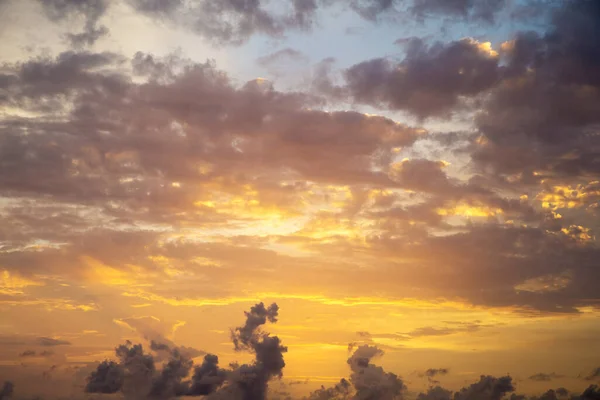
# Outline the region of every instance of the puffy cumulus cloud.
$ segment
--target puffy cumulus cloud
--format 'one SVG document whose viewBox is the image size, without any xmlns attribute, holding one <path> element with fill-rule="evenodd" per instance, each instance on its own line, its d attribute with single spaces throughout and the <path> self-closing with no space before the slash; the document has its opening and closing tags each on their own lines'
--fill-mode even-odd
<svg viewBox="0 0 600 400">
<path fill-rule="evenodd" d="M 313 400 L 372 399 L 402 399 L 406 394 L 407 388 L 403 385 L 402 380 L 392 373 L 387 373 L 380 367 L 375 366 L 371 362 L 374 357 L 382 356 L 383 352 L 376 347 L 365 345 L 356 348 L 354 354 L 347 360 L 352 372 L 349 379 L 341 379 L 339 383 L 332 387 L 327 388 L 323 387 L 311 393 L 307 399 Z M 574 399 L 592 399 L 598 394 L 597 385 L 591 385 L 580 395 L 570 394 L 568 390 L 564 388 L 552 389 L 538 396 L 527 396 L 514 393 L 516 389 L 510 376 L 497 377 L 482 375 L 478 381 L 457 391 L 448 390 L 439 386 L 432 386 L 425 392 L 418 393 L 416 397 L 419 400 L 462 400 L 467 399 L 490 400 L 498 400 L 504 398 L 515 400 L 521 399 L 552 400 L 569 398 Z M 426 376 L 436 376 L 447 373 L 447 369 L 431 369 L 426 372 Z"/>
<path fill-rule="evenodd" d="M 277 322 L 278 306 L 274 303 L 267 307 L 261 302 L 252 307 L 250 311 L 246 313 L 246 320 L 245 324 L 232 330 L 231 335 L 236 351 L 249 350 L 255 353 L 256 357 L 255 364 L 243 364 L 236 370 L 239 375 L 238 388 L 243 394 L 243 399 L 262 399 L 266 397 L 268 381 L 274 377 L 281 377 L 285 363 L 283 354 L 287 352 L 287 347 L 283 346 L 278 336 L 271 336 L 267 333 L 261 331 L 260 327 L 268 321 L 272 323 Z"/>
<path fill-rule="evenodd" d="M 452 400 L 452 391 L 443 388 L 439 386 L 434 386 L 436 387 L 432 387 L 425 393 L 422 392 L 417 395 L 417 400 Z"/>
<path fill-rule="evenodd" d="M 393 373 L 385 372 L 381 367 L 371 364 L 372 359 L 382 355 L 384 351 L 372 346 L 364 345 L 357 348 L 353 354 L 348 360 L 348 363 L 352 372 L 349 379 L 356 391 L 355 396 L 356 399 L 378 399 L 387 400 L 398 399 L 405 388 L 403 381 Z"/>
<path fill-rule="evenodd" d="M 107 360 L 99 364 L 86 380 L 85 392 L 110 394 L 120 392 L 128 399 L 161 399 L 182 396 L 209 396 L 209 398 L 233 398 L 257 400 L 266 398 L 269 381 L 275 377 L 281 377 L 285 363 L 282 356 L 288 349 L 281 345 L 280 338 L 258 329 L 267 322 L 277 322 L 278 306 L 274 303 L 267 308 L 263 303 L 257 303 L 246 315 L 246 324 L 231 331 L 235 351 L 248 350 L 255 354 L 255 361 L 250 364 L 237 365 L 231 369 L 219 368 L 217 355 L 206 354 L 201 364 L 194 367 L 194 362 L 188 355 L 175 348 L 152 341 L 150 348 L 156 352 L 166 351 L 170 356 L 161 368 L 156 365 L 156 358 L 151 354 L 145 353 L 142 345 L 129 342 L 116 348 L 117 362 Z"/>
<path fill-rule="evenodd" d="M 276 337 L 260 329 L 268 322 L 276 322 L 278 307 L 274 304 L 267 307 L 260 302 L 246 312 L 246 323 L 232 331 L 239 345 L 243 338 L 248 343 L 245 349 L 256 355 L 252 363 L 240 365 L 234 362 L 227 368 L 220 368 L 217 355 L 206 354 L 201 363 L 195 364 L 193 360 L 174 347 L 152 342 L 150 346 L 151 353 L 147 353 L 141 344 L 133 344 L 128 341 L 115 349 L 115 360 L 107 360 L 95 365 L 93 370 L 81 369 L 88 374 L 83 386 L 76 386 L 87 394 L 108 395 L 119 395 L 126 399 L 164 399 L 201 396 L 211 399 L 261 400 L 282 395 L 289 399 L 298 398 L 269 385 L 274 379 L 282 376 L 285 365 L 281 355 L 287 351 Z M 399 400 L 407 397 L 409 392 L 401 377 L 385 370 L 373 362 L 385 353 L 377 346 L 349 344 L 349 349 L 354 351 L 346 361 L 351 374 L 331 387 L 322 387 L 303 398 L 313 400 L 351 400 L 382 399 Z M 563 388 L 548 391 L 538 396 L 526 396 L 513 393 L 515 389 L 511 376 L 496 377 L 482 375 L 479 380 L 457 391 L 448 390 L 439 386 L 433 386 L 415 396 L 419 400 L 498 400 L 506 398 L 513 400 L 596 400 L 599 392 L 597 385 L 591 385 L 578 396 Z M 431 378 L 446 374 L 448 370 L 444 368 L 427 369 L 423 375 Z M 0 393 L 8 399 L 13 389 L 13 385 L 8 382 Z M 158 361 L 161 351 L 169 356 L 164 362 Z M 80 392 L 74 391 L 69 398 L 80 398 Z M 360 337 L 371 337 L 367 332 L 361 332 Z M 52 382 L 53 376 L 49 374 L 44 376 Z M 57 369 L 55 364 L 50 370 Z"/>
<path fill-rule="evenodd" d="M 272 323 L 277 322 L 278 310 L 278 306 L 274 303 L 267 308 L 262 302 L 252 307 L 250 311 L 245 313 L 247 319 L 244 326 L 236 328 L 231 333 L 232 339 L 236 349 L 241 350 L 245 348 L 249 348 L 257 343 L 260 338 L 256 336 L 259 335 L 258 328 L 263 325 L 268 321 Z"/>
<path fill-rule="evenodd" d="M 484 140 L 477 145 L 473 157 L 478 163 L 506 179 L 514 179 L 525 183 L 569 179 L 589 181 L 597 180 L 598 165 L 596 155 L 598 144 L 597 128 L 600 103 L 598 68 L 600 56 L 593 39 L 599 32 L 598 16 L 600 12 L 597 1 L 585 1 L 562 2 L 562 7 L 554 9 L 551 26 L 544 35 L 532 32 L 519 34 L 506 48 L 505 55 L 506 59 L 505 76 L 492 92 L 476 122 Z"/>
<path fill-rule="evenodd" d="M 364 400 L 371 399 L 385 399 L 390 400 L 401 399 L 406 388 L 402 380 L 396 375 L 389 372 L 385 372 L 382 368 L 371 363 L 373 359 L 381 356 L 385 353 L 380 349 L 374 346 L 363 345 L 356 348 L 351 356 L 347 361 L 351 371 L 349 379 L 341 379 L 340 382 L 333 387 L 328 388 L 322 387 L 318 390 L 311 393 L 309 399 L 314 400 L 347 399 Z M 353 348 L 353 344 L 349 344 L 349 349 Z"/>
<path fill-rule="evenodd" d="M 104 361 L 98 365 L 95 371 L 93 371 L 89 377 L 85 387 L 85 391 L 91 393 L 105 393 L 110 394 L 118 392 L 123 385 L 124 377 L 124 371 L 118 364 L 113 361 Z"/>
<path fill-rule="evenodd" d="M 429 46 L 419 38 L 409 41 L 404 59 L 398 63 L 383 59 L 375 59 L 356 64 L 345 71 L 346 89 L 351 98 L 358 102 L 400 110 L 406 110 L 422 118 L 434 115 L 448 114 L 461 104 L 463 98 L 476 96 L 495 85 L 500 76 L 498 53 L 491 50 L 489 44 L 481 43 L 473 39 L 465 39 L 447 44 L 439 43 Z"/>
<path fill-rule="evenodd" d="M 439 386 L 431 387 L 424 393 L 418 393 L 417 400 L 431 400 L 488 399 L 488 400 L 505 398 L 508 393 L 512 393 L 510 399 L 515 400 L 519 398 L 526 400 L 527 396 L 514 394 L 515 388 L 512 384 L 512 378 L 508 376 L 498 378 L 491 376 L 482 376 L 479 381 L 461 389 L 457 392 L 453 392 L 445 389 Z"/>
<path fill-rule="evenodd" d="M 462 389 L 454 395 L 454 400 L 468 400 L 481 399 L 498 400 L 504 397 L 508 393 L 513 392 L 515 389 L 512 383 L 512 378 L 508 376 L 497 378 L 490 376 L 484 376 L 482 375 L 479 381 L 467 387 Z"/>
<path fill-rule="evenodd" d="M 567 312 L 577 312 L 577 308 L 588 302 L 585 298 L 589 295 L 593 296 L 593 286 L 588 283 L 595 280 L 597 272 L 588 256 L 596 252 L 595 248 L 587 246 L 581 247 L 576 240 L 563 234 L 549 235 L 544 229 L 489 226 L 484 226 L 473 228 L 470 232 L 420 240 L 420 242 L 397 247 L 397 241 L 385 236 L 380 236 L 372 239 L 372 246 L 383 255 L 401 257 L 409 257 L 413 260 L 420 260 L 419 276 L 407 276 L 406 272 L 401 276 L 414 282 L 428 279 L 429 284 L 422 286 L 432 289 L 445 287 L 446 295 L 470 299 L 473 304 L 501 305 L 507 306 L 521 304 L 525 309 L 529 308 L 548 311 Z M 519 290 L 518 286 L 528 280 L 522 273 L 529 275 L 532 279 L 545 277 L 552 269 L 558 275 L 566 272 L 565 265 L 573 267 L 572 274 L 562 281 L 555 290 L 545 290 L 543 285 L 532 286 L 529 290 Z M 435 252 L 437 260 L 442 259 L 453 268 L 441 274 L 435 261 L 429 256 L 430 252 Z M 499 269 L 494 272 L 488 267 L 494 265 Z M 453 282 L 452 289 L 447 286 L 448 280 Z M 394 272 L 390 268 L 389 273 L 397 277 Z M 582 290 L 588 293 L 582 296 Z"/>
<path fill-rule="evenodd" d="M 215 392 L 225 381 L 228 372 L 218 366 L 218 357 L 215 355 L 207 354 L 204 359 L 201 365 L 195 367 L 188 393 L 189 395 L 194 396 L 208 395 Z"/>
<path fill-rule="evenodd" d="M 600 387 L 597 385 L 590 385 L 579 397 L 580 399 L 585 400 L 596 400 L 600 398 Z"/>
<path fill-rule="evenodd" d="M 421 192 L 426 192 L 447 191 L 452 186 L 446 174 L 443 170 L 447 163 L 440 161 L 434 161 L 423 159 L 405 159 L 401 161 L 391 164 L 389 174 L 392 179 L 400 184 L 404 188 Z"/>
<path fill-rule="evenodd" d="M 202 198 L 201 185 L 236 186 L 238 193 L 222 193 L 233 197 L 262 184 L 283 195 L 290 190 L 278 183 L 256 181 L 255 175 L 278 171 L 278 180 L 303 178 L 308 180 L 374 183 L 388 183 L 388 177 L 371 169 L 372 165 L 384 163 L 392 156 L 391 147 L 411 145 L 419 135 L 417 130 L 382 117 L 371 117 L 353 112 L 327 112 L 305 109 L 310 101 L 302 94 L 277 92 L 262 81 L 253 81 L 241 88 L 232 87 L 227 76 L 210 64 L 194 64 L 167 82 L 152 81 L 137 85 L 115 69 L 120 60 L 110 54 L 64 53 L 54 60 L 37 60 L 15 66 L 6 76 L 9 96 L 3 100 L 9 106 L 22 107 L 24 112 L 64 113 L 64 119 L 46 115 L 33 119 L 16 117 L 6 119 L 3 125 L 3 162 L 0 168 L 12 171 L 3 175 L 3 192 L 17 194 L 36 193 L 71 198 L 120 202 L 124 199 L 135 202 L 128 206 L 142 210 L 154 205 L 173 210 L 191 206 Z M 32 141 L 27 132 L 40 129 L 44 132 L 38 140 Z M 196 212 L 214 213 L 205 207 Z M 256 166 L 256 170 L 248 171 L 250 165 Z M 173 157 L 181 161 L 173 164 Z"/>
</svg>

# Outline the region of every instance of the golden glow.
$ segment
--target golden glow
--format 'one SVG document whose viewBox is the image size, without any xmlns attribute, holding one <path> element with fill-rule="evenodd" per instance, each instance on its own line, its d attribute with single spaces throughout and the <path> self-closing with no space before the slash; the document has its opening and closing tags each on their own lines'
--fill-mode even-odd
<svg viewBox="0 0 600 400">
<path fill-rule="evenodd" d="M 451 208 L 438 208 L 436 211 L 439 215 L 444 216 L 478 217 L 483 218 L 491 217 L 503 214 L 503 210 L 498 208 L 494 208 L 481 205 L 482 206 L 477 206 L 469 205 L 465 203 L 460 203 L 455 206 Z"/>
<path fill-rule="evenodd" d="M 588 189 L 592 186 L 598 184 L 598 182 L 591 182 L 587 185 L 565 186 L 553 186 L 547 191 L 540 192 L 537 197 L 537 200 L 540 201 L 543 208 L 554 210 L 568 208 L 577 208 L 590 203 L 591 198 L 600 197 L 600 190 Z"/>
<path fill-rule="evenodd" d="M 570 227 L 561 229 L 561 232 L 569 237 L 578 241 L 585 242 L 593 240 L 593 236 L 590 233 L 590 229 L 588 228 L 576 225 L 571 225 Z"/>
<path fill-rule="evenodd" d="M 15 295 L 24 294 L 23 289 L 30 286 L 44 286 L 46 283 L 34 281 L 17 275 L 8 271 L 9 270 L 4 270 L 0 275 L 0 295 Z"/>
<path fill-rule="evenodd" d="M 97 283 L 110 286 L 140 286 L 149 285 L 140 282 L 140 276 L 148 276 L 148 271 L 145 271 L 140 267 L 133 265 L 127 264 L 123 270 L 112 267 L 105 264 L 98 260 L 88 256 L 82 256 L 81 260 L 86 266 L 85 276 L 87 281 L 91 283 Z"/>
</svg>

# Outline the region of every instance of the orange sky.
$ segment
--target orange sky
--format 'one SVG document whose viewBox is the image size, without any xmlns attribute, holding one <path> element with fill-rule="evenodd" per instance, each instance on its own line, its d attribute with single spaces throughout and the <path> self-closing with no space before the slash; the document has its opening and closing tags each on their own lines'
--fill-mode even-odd
<svg viewBox="0 0 600 400">
<path fill-rule="evenodd" d="M 157 378 L 167 357 L 189 357 L 199 366 L 206 353 L 216 354 L 227 377 L 209 398 L 236 398 L 243 368 L 261 368 L 259 345 L 277 336 L 287 348 L 282 377 L 268 373 L 268 398 L 341 399 L 315 390 L 350 379 L 349 399 L 398 399 L 443 400 L 426 391 L 438 384 L 457 393 L 455 400 L 500 400 L 492 395 L 459 391 L 486 376 L 510 376 L 517 393 L 532 396 L 563 387 L 571 400 L 599 379 L 599 261 L 600 53 L 594 39 L 600 35 L 600 7 L 584 0 L 542 6 L 525 0 L 511 2 L 416 0 L 397 1 L 365 0 L 313 1 L 236 3 L 81 0 L 0 0 L 0 266 L 0 382 L 14 382 L 13 399 L 111 398 L 115 395 L 84 393 L 90 374 L 124 342 L 141 343 L 157 364 Z M 244 326 L 245 312 L 259 302 L 279 305 L 278 320 L 257 328 L 243 351 L 234 351 L 230 329 Z M 389 390 L 370 397 L 361 392 L 359 378 L 370 373 Z M 364 367 L 357 361 L 367 345 L 383 350 Z M 150 350 L 151 341 L 168 345 L 173 354 Z M 405 386 L 396 394 L 392 372 Z"/>
</svg>

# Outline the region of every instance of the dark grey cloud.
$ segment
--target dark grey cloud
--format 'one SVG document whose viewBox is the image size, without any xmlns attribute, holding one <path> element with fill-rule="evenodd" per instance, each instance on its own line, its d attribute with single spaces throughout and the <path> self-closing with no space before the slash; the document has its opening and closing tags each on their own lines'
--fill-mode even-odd
<svg viewBox="0 0 600 400">
<path fill-rule="evenodd" d="M 344 378 L 342 378 L 339 383 L 332 387 L 327 388 L 323 386 L 319 389 L 311 393 L 308 398 L 310 400 L 325 400 L 342 399 L 346 399 L 350 398 L 351 384 Z"/>
<path fill-rule="evenodd" d="M 391 182 L 384 174 L 369 170 L 374 158 L 378 157 L 382 162 L 392 154 L 388 146 L 409 146 L 418 136 L 416 129 L 401 125 L 382 117 L 370 117 L 354 112 L 327 113 L 303 108 L 311 102 L 306 96 L 295 93 L 281 93 L 254 81 L 239 89 L 231 85 L 227 76 L 209 63 L 183 66 L 183 71 L 174 75 L 168 61 L 161 61 L 139 54 L 134 58 L 134 67 L 141 72 L 166 77 L 167 82 L 153 81 L 135 86 L 128 77 L 114 71 L 122 60 L 112 54 L 72 53 L 61 54 L 56 60 L 36 60 L 16 66 L 9 81 L 7 102 L 34 111 L 69 112 L 67 121 L 10 119 L 3 124 L 3 154 L 1 168 L 12 171 L 3 175 L 2 188 L 4 193 L 44 193 L 70 199 L 86 197 L 90 200 L 149 201 L 172 208 L 189 207 L 197 195 L 187 190 L 186 181 L 206 182 L 239 171 L 240 179 L 251 179 L 247 166 L 252 164 L 259 168 L 289 168 L 309 179 L 332 181 Z M 218 163 L 219 167 L 209 174 L 201 173 L 197 166 L 202 163 Z M 30 128 L 45 132 L 34 141 L 22 133 Z M 65 111 L 64 97 L 73 99 L 72 111 Z M 181 182 L 183 190 L 170 186 L 173 181 Z M 191 128 L 185 135 L 181 134 L 182 125 Z M 119 118 L 107 118 L 108 113 L 120 114 Z M 181 163 L 171 163 L 174 156 L 181 158 Z M 152 115 L 152 124 L 148 118 L 140 118 L 143 114 Z M 172 131 L 174 135 L 164 136 L 164 131 Z M 141 175 L 149 179 L 131 179 Z M 132 208 L 145 209 L 133 203 Z M 231 144 L 237 140 L 237 150 Z"/>
<path fill-rule="evenodd" d="M 85 392 L 90 393 L 104 393 L 108 394 L 117 393 L 122 388 L 125 377 L 123 368 L 118 364 L 113 361 L 104 361 L 97 366 L 96 370 L 92 372 L 88 378 L 85 388 Z"/>
<path fill-rule="evenodd" d="M 385 353 L 376 346 L 362 345 L 354 349 L 354 345 L 350 344 L 348 349 L 354 352 L 347 361 L 351 372 L 349 379 L 342 378 L 335 386 L 328 388 L 323 387 L 311 393 L 309 397 L 310 400 L 323 400 L 346 399 L 366 400 L 373 399 L 392 400 L 402 398 L 406 388 L 401 378 L 394 374 L 389 372 L 385 372 L 384 369 L 372 363 L 373 359 L 381 356 Z"/>
<path fill-rule="evenodd" d="M 149 395 L 150 398 L 167 398 L 173 396 L 180 396 L 189 393 L 189 382 L 184 382 L 191 370 L 193 365 L 193 361 L 180 353 L 177 349 L 173 349 L 171 358 L 162 368 L 158 377 L 153 380 Z"/>
<path fill-rule="evenodd" d="M 214 392 L 225 382 L 227 375 L 227 371 L 218 366 L 219 361 L 218 356 L 210 354 L 206 354 L 201 365 L 195 367 L 193 375 L 191 379 L 190 387 L 188 393 L 191 396 L 199 396 L 208 395 Z"/>
<path fill-rule="evenodd" d="M 481 47 L 479 43 L 471 39 L 465 39 L 447 44 L 439 43 L 429 46 L 419 40 L 414 41 L 408 48 L 405 58 L 401 62 L 397 63 L 384 59 L 375 59 L 354 65 L 345 72 L 348 93 L 354 101 L 394 109 L 406 110 L 422 118 L 434 115 L 448 114 L 461 104 L 461 97 L 474 97 L 495 85 L 500 76 L 497 58 Z"/>
<path fill-rule="evenodd" d="M 425 393 L 420 393 L 417 397 L 418 400 L 461 400 L 465 399 L 492 400 L 497 400 L 503 398 L 506 394 L 514 391 L 515 389 L 512 385 L 512 380 L 509 376 L 497 378 L 490 376 L 482 376 L 479 381 L 454 393 L 439 386 L 432 387 Z"/>
<path fill-rule="evenodd" d="M 0 392 L 0 400 L 4 400 L 10 398 L 14 390 L 14 384 L 10 381 L 5 381 Z"/>
<path fill-rule="evenodd" d="M 439 386 L 435 386 L 428 389 L 429 390 L 425 393 L 420 392 L 417 396 L 417 400 L 452 400 L 452 391 L 443 388 Z"/>
<path fill-rule="evenodd" d="M 398 398 L 405 389 L 403 381 L 396 375 L 392 373 L 386 372 L 382 368 L 371 363 L 372 359 L 377 357 L 383 355 L 383 351 L 373 346 L 364 345 L 357 348 L 351 357 L 347 360 L 351 370 L 349 381 L 353 386 L 356 392 L 355 399 L 373 399 L 390 400 Z"/>
<path fill-rule="evenodd" d="M 563 397 L 567 396 L 569 393 L 569 392 L 566 388 L 562 387 L 561 388 L 557 388 L 555 391 L 558 396 Z"/>
<path fill-rule="evenodd" d="M 448 374 L 449 373 L 449 369 L 445 368 L 429 368 L 422 373 L 423 376 L 430 378 L 434 378 L 438 376 L 443 376 Z"/>
<path fill-rule="evenodd" d="M 584 400 L 596 400 L 600 399 L 600 386 L 596 385 L 590 385 L 579 397 L 579 399 Z"/>
<path fill-rule="evenodd" d="M 283 346 L 278 336 L 271 336 L 265 332 L 261 331 L 260 327 L 268 322 L 276 323 L 279 307 L 274 303 L 267 307 L 262 302 L 253 306 L 249 312 L 245 312 L 246 318 L 245 324 L 232 330 L 231 337 L 236 351 L 249 350 L 256 354 L 255 364 L 245 364 L 236 369 L 236 385 L 243 394 L 243 399 L 254 399 L 258 400 L 266 398 L 268 381 L 274 377 L 281 377 L 285 363 L 283 354 L 287 352 L 287 347 Z"/>
<path fill-rule="evenodd" d="M 165 15 L 170 15 L 179 8 L 183 6 L 183 0 L 128 0 L 131 5 L 136 9 L 141 12 L 150 15 L 154 15 L 158 16 Z"/>
<path fill-rule="evenodd" d="M 267 322 L 277 322 L 278 306 L 274 303 L 267 308 L 261 302 L 246 312 L 246 324 L 231 331 L 235 351 L 248 350 L 254 353 L 256 358 L 253 363 L 233 366 L 232 369 L 221 369 L 218 365 L 218 356 L 206 354 L 202 363 L 194 367 L 192 359 L 178 348 L 152 341 L 150 346 L 153 351 L 169 353 L 169 360 L 159 369 L 153 355 L 145 353 L 141 344 L 124 343 L 115 349 L 118 362 L 106 360 L 98 365 L 96 369 L 88 376 L 85 391 L 89 393 L 123 393 L 126 398 L 137 398 L 160 399 L 182 396 L 207 396 L 213 394 L 218 397 L 223 395 L 227 398 L 236 398 L 254 400 L 265 399 L 269 380 L 275 377 L 281 377 L 284 366 L 283 353 L 287 352 L 287 348 L 281 345 L 280 338 L 258 329 Z"/>
<path fill-rule="evenodd" d="M 483 399 L 492 400 L 499 400 L 504 397 L 507 393 L 513 392 L 515 389 L 512 383 L 512 378 L 508 376 L 497 378 L 490 376 L 484 376 L 482 375 L 479 381 L 467 387 L 462 389 L 454 395 L 454 400 L 479 400 Z"/>
<path fill-rule="evenodd" d="M 35 350 L 26 350 L 18 355 L 20 356 L 18 357 L 35 357 L 37 355 Z"/>
<path fill-rule="evenodd" d="M 260 334 L 257 330 L 268 321 L 272 323 L 277 322 L 278 310 L 278 306 L 274 303 L 267 308 L 262 302 L 251 308 L 249 312 L 245 312 L 246 318 L 246 322 L 243 326 L 235 328 L 231 333 L 232 340 L 237 351 L 253 346 L 260 338 Z"/>
<path fill-rule="evenodd" d="M 600 52 L 594 43 L 600 32 L 598 3 L 593 1 L 562 2 L 562 7 L 553 10 L 552 25 L 545 34 L 531 32 L 519 34 L 507 49 L 506 76 L 493 92 L 476 121 L 480 131 L 487 140 L 486 144 L 475 148 L 474 158 L 480 166 L 491 169 L 500 176 L 519 174 L 524 182 L 550 178 L 556 181 L 562 178 L 588 177 L 592 179 L 597 178 L 600 169 L 596 155 L 599 144 L 597 135 L 593 133 L 599 124 L 600 106 L 599 88 L 600 84 Z"/>
</svg>

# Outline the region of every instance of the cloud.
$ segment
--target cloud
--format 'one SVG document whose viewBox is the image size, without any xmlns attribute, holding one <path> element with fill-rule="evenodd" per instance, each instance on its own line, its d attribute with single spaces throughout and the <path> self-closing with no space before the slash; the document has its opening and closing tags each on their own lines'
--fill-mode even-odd
<svg viewBox="0 0 600 400">
<path fill-rule="evenodd" d="M 346 380 L 345 378 L 333 387 L 329 388 L 322 387 L 318 390 L 311 393 L 308 399 L 315 400 L 344 399 L 348 398 L 357 399 L 375 399 L 390 400 L 400 398 L 406 388 L 402 380 L 396 375 L 392 373 L 386 372 L 382 368 L 371 363 L 373 359 L 381 356 L 385 353 L 380 349 L 374 346 L 363 345 L 356 348 L 353 353 L 347 361 L 351 371 L 350 377 Z M 349 350 L 353 349 L 353 346 L 349 346 Z"/>
<path fill-rule="evenodd" d="M 67 341 L 63 340 L 46 337 L 41 337 L 37 339 L 37 343 L 41 346 L 46 346 L 51 347 L 56 346 L 67 345 L 71 345 L 71 343 Z"/>
<path fill-rule="evenodd" d="M 535 381 L 551 381 L 558 378 L 564 377 L 565 376 L 554 373 L 538 373 L 529 377 L 528 379 Z"/>
<path fill-rule="evenodd" d="M 104 393 L 108 394 L 117 393 L 123 385 L 124 379 L 124 371 L 119 364 L 112 361 L 104 361 L 97 366 L 97 367 L 88 378 L 85 388 L 85 392 L 90 393 Z"/>
<path fill-rule="evenodd" d="M 497 378 L 490 376 L 485 376 L 481 375 L 479 382 L 473 384 L 467 387 L 462 389 L 454 395 L 454 400 L 469 400 L 480 399 L 499 400 L 507 394 L 516 390 L 512 384 L 512 378 L 508 376 Z"/>
<path fill-rule="evenodd" d="M 446 327 L 442 328 L 431 327 L 429 326 L 418 328 L 406 334 L 410 337 L 436 336 L 444 336 L 456 333 L 463 332 L 472 332 L 476 331 L 480 329 L 480 325 L 476 324 L 471 324 L 463 327 L 453 328 Z"/>
<path fill-rule="evenodd" d="M 195 367 L 193 375 L 191 379 L 190 388 L 187 395 L 194 396 L 209 395 L 217 390 L 225 381 L 227 377 L 227 371 L 218 366 L 219 361 L 218 356 L 210 354 L 206 354 L 201 365 Z"/>
<path fill-rule="evenodd" d="M 109 6 L 109 1 L 105 0 L 38 0 L 41 4 L 47 16 L 54 21 L 62 21 L 70 17 L 77 16 L 82 16 L 85 20 L 83 32 L 75 34 L 69 33 L 66 35 L 72 46 L 77 47 L 81 47 L 93 45 L 100 38 L 108 34 L 108 29 L 104 26 L 98 26 L 98 21 L 106 12 Z"/>
<path fill-rule="evenodd" d="M 430 388 L 426 393 L 418 393 L 417 400 L 452 400 L 452 391 L 443 388 L 439 386 L 435 386 Z"/>
<path fill-rule="evenodd" d="M 433 383 L 435 377 L 447 375 L 449 373 L 449 369 L 447 368 L 429 368 L 420 374 L 420 376 L 424 376 L 428 378 L 428 380 L 432 381 Z"/>
<path fill-rule="evenodd" d="M 36 352 L 33 350 L 27 350 L 23 352 L 18 356 L 21 357 L 32 357 L 36 356 Z"/>
<path fill-rule="evenodd" d="M 12 394 L 14 389 L 14 385 L 13 383 L 9 381 L 5 381 L 1 390 L 0 391 L 0 400 L 6 399 L 10 397 Z"/>
<path fill-rule="evenodd" d="M 405 58 L 398 64 L 382 58 L 363 62 L 350 67 L 345 73 L 348 93 L 354 101 L 399 110 L 406 110 L 422 118 L 449 113 L 460 104 L 462 97 L 473 97 L 493 87 L 500 76 L 498 55 L 485 43 L 481 43 L 473 39 L 465 39 L 447 44 L 438 43 L 428 47 L 423 41 L 417 39 L 410 42 Z"/>
<path fill-rule="evenodd" d="M 448 16 L 456 16 L 476 20 L 481 19 L 488 22 L 493 22 L 496 14 L 508 4 L 505 0 L 482 0 L 478 1 L 462 0 L 415 0 L 411 11 L 418 16 L 423 17 L 430 13 Z"/>
<path fill-rule="evenodd" d="M 590 385 L 579 397 L 583 400 L 597 400 L 600 396 L 600 387 L 597 385 Z"/>
<path fill-rule="evenodd" d="M 257 63 L 262 66 L 267 67 L 275 63 L 276 63 L 288 60 L 298 62 L 306 61 L 306 55 L 299 51 L 291 48 L 285 48 L 272 53 L 258 58 Z"/>
<path fill-rule="evenodd" d="M 475 150 L 474 159 L 503 176 L 518 174 L 523 182 L 553 177 L 595 176 L 598 170 L 596 160 L 589 150 L 597 146 L 597 137 L 590 133 L 598 123 L 598 109 L 600 102 L 597 89 L 599 84 L 598 76 L 599 54 L 591 39 L 600 28 L 597 22 L 600 10 L 595 2 L 585 1 L 563 3 L 563 7 L 553 9 L 552 25 L 546 34 L 522 33 L 506 46 L 506 56 L 508 60 L 505 77 L 492 93 L 483 110 L 477 118 L 477 125 L 487 141 Z M 529 156 L 521 159 L 519 148 L 530 150 Z"/>
<path fill-rule="evenodd" d="M 591 373 L 584 377 L 585 380 L 595 380 L 600 378 L 600 367 L 599 367 L 590 372 Z"/>
<path fill-rule="evenodd" d="M 232 330 L 232 340 L 236 351 L 248 350 L 254 353 L 256 358 L 254 363 L 241 365 L 229 370 L 221 369 L 218 365 L 218 356 L 206 354 L 202 363 L 194 368 L 193 361 L 190 357 L 178 349 L 152 341 L 150 347 L 153 351 L 170 353 L 168 361 L 159 370 L 153 355 L 145 353 L 141 344 L 134 345 L 129 341 L 115 349 L 118 362 L 107 360 L 99 364 L 95 370 L 88 377 L 85 391 L 89 393 L 113 393 L 122 392 L 126 398 L 168 398 L 185 395 L 192 396 L 220 395 L 224 393 L 240 393 L 241 398 L 265 399 L 269 380 L 275 377 L 281 377 L 284 366 L 283 353 L 287 352 L 287 348 L 281 345 L 280 339 L 258 329 L 268 321 L 272 323 L 277 322 L 278 306 L 274 303 L 267 308 L 263 303 L 258 303 L 246 313 L 246 321 L 244 325 Z"/>
<path fill-rule="evenodd" d="M 339 383 L 332 387 L 326 388 L 323 386 L 319 389 L 311 393 L 308 399 L 311 400 L 319 400 L 342 399 L 349 398 L 350 393 L 351 389 L 351 384 L 344 378 L 342 378 Z"/>
</svg>

